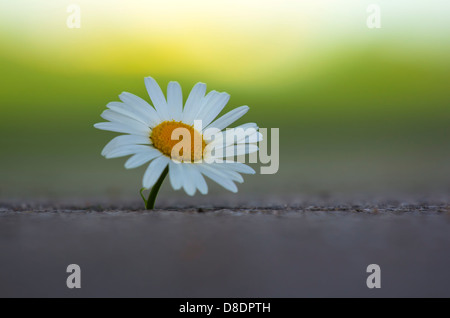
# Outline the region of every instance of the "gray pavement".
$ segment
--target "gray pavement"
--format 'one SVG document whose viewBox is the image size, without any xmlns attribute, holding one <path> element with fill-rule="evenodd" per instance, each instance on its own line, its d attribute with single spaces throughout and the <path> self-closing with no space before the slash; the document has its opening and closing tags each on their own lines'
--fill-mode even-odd
<svg viewBox="0 0 450 318">
<path fill-rule="evenodd" d="M 0 297 L 280 297 L 450 297 L 450 208 L 446 201 L 419 203 L 380 202 L 361 204 L 348 204 L 333 202 L 318 202 L 263 205 L 235 203 L 242 208 L 234 208 L 225 197 L 220 204 L 199 204 L 200 208 L 176 206 L 161 201 L 162 210 L 140 211 L 140 202 L 118 202 L 114 204 L 77 202 L 68 203 L 42 202 L 22 203 L 12 201 L 0 203 Z M 366 285 L 366 269 L 369 264 L 378 264 L 381 268 L 381 289 L 369 289 Z M 78 264 L 81 268 L 81 289 L 67 289 L 66 284 L 68 264 Z"/>
</svg>

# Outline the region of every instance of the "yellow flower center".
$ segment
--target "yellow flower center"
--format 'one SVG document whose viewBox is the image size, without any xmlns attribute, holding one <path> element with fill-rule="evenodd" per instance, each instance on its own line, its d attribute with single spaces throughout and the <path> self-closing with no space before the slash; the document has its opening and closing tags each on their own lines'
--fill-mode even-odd
<svg viewBox="0 0 450 318">
<path fill-rule="evenodd" d="M 181 122 L 173 121 L 164 121 L 153 128 L 150 134 L 150 138 L 153 144 L 153 146 L 172 159 L 183 162 L 189 161 L 192 162 L 202 159 L 204 149 L 206 144 L 201 133 L 194 129 L 194 127 Z"/>
</svg>

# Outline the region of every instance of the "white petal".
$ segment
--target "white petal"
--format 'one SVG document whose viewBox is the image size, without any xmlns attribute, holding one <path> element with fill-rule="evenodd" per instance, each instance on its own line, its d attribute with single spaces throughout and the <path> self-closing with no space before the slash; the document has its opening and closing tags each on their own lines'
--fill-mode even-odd
<svg viewBox="0 0 450 318">
<path fill-rule="evenodd" d="M 218 133 L 213 135 L 214 138 L 207 144 L 206 152 L 211 152 L 213 148 L 219 150 L 223 148 L 234 144 L 238 144 L 255 143 L 262 140 L 262 135 L 253 127 L 245 127 L 237 126 L 239 127 L 227 129 Z"/>
<path fill-rule="evenodd" d="M 241 183 L 243 182 L 243 178 L 239 173 L 232 169 L 229 169 L 226 165 L 226 163 L 213 163 L 209 166 L 215 169 L 222 174 L 226 175 L 226 177 L 234 181 Z"/>
<path fill-rule="evenodd" d="M 238 191 L 238 190 L 235 184 L 223 174 L 221 174 L 215 169 L 211 167 L 207 164 L 200 164 L 197 166 L 200 172 L 215 182 L 222 186 L 226 189 L 234 193 Z"/>
<path fill-rule="evenodd" d="M 169 175 L 171 184 L 174 190 L 178 190 L 182 187 L 183 183 L 183 171 L 181 165 L 183 164 L 179 163 L 176 163 L 171 160 L 169 162 Z"/>
<path fill-rule="evenodd" d="M 151 146 L 145 145 L 125 145 L 123 146 L 114 148 L 114 149 L 106 153 L 105 156 L 107 158 L 116 158 L 130 155 L 138 153 L 150 147 Z"/>
<path fill-rule="evenodd" d="M 98 123 L 94 124 L 94 127 L 98 129 L 116 132 L 132 134 L 137 135 L 147 136 L 148 137 L 150 133 L 150 128 L 148 127 L 144 130 L 142 127 L 126 125 L 127 124 L 121 124 L 113 122 L 100 122 L 102 123 Z"/>
<path fill-rule="evenodd" d="M 214 127 L 220 130 L 221 130 L 225 128 L 243 116 L 249 110 L 249 106 L 241 106 L 227 113 L 216 120 L 206 127 L 203 128 L 205 129 L 210 127 Z"/>
<path fill-rule="evenodd" d="M 256 143 L 261 141 L 263 140 L 263 136 L 261 133 L 257 132 L 253 134 L 245 137 L 245 138 L 240 139 L 237 143 L 240 144 Z"/>
<path fill-rule="evenodd" d="M 151 188 L 157 181 L 168 164 L 169 160 L 168 158 L 164 156 L 160 156 L 152 161 L 149 165 L 144 174 L 143 181 L 143 187 L 147 189 Z"/>
<path fill-rule="evenodd" d="M 142 136 L 136 135 L 121 135 L 112 139 L 103 149 L 101 154 L 104 156 L 105 155 L 112 150 L 118 147 L 125 146 L 123 145 L 138 144 L 150 144 L 150 140 L 149 137 Z"/>
<path fill-rule="evenodd" d="M 160 118 L 164 120 L 169 120 L 171 119 L 169 115 L 167 103 L 165 99 L 164 95 L 161 89 L 155 80 L 151 77 L 147 77 L 144 79 L 147 90 L 155 108 L 157 111 Z"/>
<path fill-rule="evenodd" d="M 242 128 L 244 129 L 253 128 L 257 130 L 258 130 L 258 127 L 256 123 L 247 123 L 243 124 L 235 127 L 238 128 Z"/>
<path fill-rule="evenodd" d="M 239 162 L 224 162 L 224 167 L 235 171 L 240 173 L 249 174 L 255 174 L 255 170 L 249 166 L 243 163 Z"/>
<path fill-rule="evenodd" d="M 237 126 L 233 129 L 239 129 L 239 128 L 243 129 L 247 132 L 253 134 L 246 136 L 244 134 L 244 138 L 240 139 L 239 139 L 238 143 L 255 143 L 263 140 L 263 135 L 259 132 L 258 131 L 259 128 L 256 123 L 248 123 Z"/>
<path fill-rule="evenodd" d="M 171 82 L 168 84 L 167 91 L 167 101 L 169 113 L 170 117 L 179 122 L 182 118 L 182 106 L 183 108 L 182 92 L 181 88 L 178 82 Z"/>
<path fill-rule="evenodd" d="M 131 93 L 127 92 L 122 92 L 119 96 L 120 99 L 126 104 L 127 104 L 131 106 L 136 106 L 136 108 L 141 109 L 152 108 L 150 104 L 146 101 L 140 97 Z"/>
<path fill-rule="evenodd" d="M 192 168 L 192 164 L 190 163 L 184 163 L 182 167 L 182 170 L 183 168 L 185 174 L 183 180 L 183 187 L 185 191 L 188 195 L 192 196 L 194 195 L 196 191 L 196 187 L 194 171 Z"/>
<path fill-rule="evenodd" d="M 225 148 L 223 152 L 223 157 L 230 157 L 243 155 L 251 153 L 258 151 L 259 147 L 253 144 L 239 144 L 237 145 L 232 145 Z"/>
<path fill-rule="evenodd" d="M 135 95 L 128 92 L 123 92 L 118 96 L 124 103 L 125 109 L 131 110 L 143 119 L 144 119 L 146 123 L 153 127 L 162 121 L 161 119 L 155 110 L 148 102 L 141 98 Z M 111 105 L 117 107 L 119 103 Z M 112 108 L 107 105 L 108 108 Z"/>
<path fill-rule="evenodd" d="M 112 122 L 123 124 L 130 126 L 138 127 L 143 130 L 145 130 L 149 128 L 146 124 L 142 122 L 121 114 L 109 109 L 106 109 L 101 115 L 101 117 Z"/>
<path fill-rule="evenodd" d="M 141 122 L 149 126 L 150 126 L 150 121 L 146 118 L 145 118 L 138 112 L 131 107 L 130 107 L 126 104 L 119 102 L 111 102 L 107 104 L 107 108 L 108 108 L 115 112 L 123 115 Z"/>
<path fill-rule="evenodd" d="M 195 181 L 196 187 L 198 188 L 199 192 L 203 194 L 207 194 L 208 192 L 208 187 L 206 182 L 204 178 L 197 167 L 197 164 L 192 164 L 192 171 L 193 178 Z"/>
<path fill-rule="evenodd" d="M 125 169 L 130 169 L 138 167 L 160 156 L 162 156 L 161 152 L 156 149 L 149 147 L 148 148 L 136 154 L 129 158 L 125 164 Z"/>
<path fill-rule="evenodd" d="M 206 127 L 216 118 L 226 105 L 230 99 L 230 95 L 226 93 L 221 93 L 217 95 L 217 97 L 210 101 L 202 110 L 202 114 L 200 114 L 198 119 L 202 119 L 202 124 L 205 128 Z M 198 118 L 193 118 L 196 119 Z"/>
<path fill-rule="evenodd" d="M 220 93 L 214 90 L 210 91 L 207 95 L 202 98 L 200 102 L 193 106 L 192 110 L 188 113 L 186 115 L 183 119 L 184 122 L 188 124 L 193 124 L 194 120 L 200 120 L 202 119 L 204 114 L 203 110 L 208 107 L 208 105 L 217 98 L 220 94 Z M 203 123 L 202 121 L 202 125 L 203 127 Z"/>
<path fill-rule="evenodd" d="M 194 116 L 199 107 L 201 107 L 202 100 L 204 97 L 206 90 L 206 84 L 198 82 L 192 89 L 186 102 L 183 112 L 183 117 L 182 121 L 187 124 L 192 125 L 194 119 L 193 115 Z"/>
<path fill-rule="evenodd" d="M 248 128 L 244 130 L 244 129 L 236 127 L 234 129 L 236 133 L 236 143 L 239 144 L 245 144 L 254 143 L 258 142 L 262 140 L 262 134 L 258 132 L 255 128 Z"/>
</svg>

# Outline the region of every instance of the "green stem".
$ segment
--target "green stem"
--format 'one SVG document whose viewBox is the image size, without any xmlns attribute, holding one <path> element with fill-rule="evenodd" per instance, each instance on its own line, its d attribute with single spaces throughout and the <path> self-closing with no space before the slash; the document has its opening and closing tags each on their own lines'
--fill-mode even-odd
<svg viewBox="0 0 450 318">
<path fill-rule="evenodd" d="M 146 210 L 154 209 L 154 207 L 157 195 L 162 184 L 164 180 L 168 173 L 168 168 L 167 166 L 155 184 L 152 188 L 150 192 L 147 201 L 145 198 L 142 192 L 146 189 L 145 188 L 141 188 L 140 192 L 141 196 L 144 201 Z"/>
</svg>

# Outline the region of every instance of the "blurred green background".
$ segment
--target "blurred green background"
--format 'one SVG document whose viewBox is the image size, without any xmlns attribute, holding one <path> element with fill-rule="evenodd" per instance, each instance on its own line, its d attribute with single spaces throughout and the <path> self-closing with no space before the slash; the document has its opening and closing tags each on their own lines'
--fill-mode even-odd
<svg viewBox="0 0 450 318">
<path fill-rule="evenodd" d="M 250 105 L 250 110 L 240 122 L 257 122 L 260 127 L 280 128 L 280 168 L 278 174 L 247 176 L 237 196 L 241 198 L 253 193 L 286 195 L 336 193 L 410 193 L 415 194 L 450 193 L 450 5 L 444 1 L 376 1 L 381 7 L 381 29 L 369 29 L 366 25 L 368 1 L 108 1 L 46 2 L 29 0 L 0 2 L 0 63 L 1 105 L 0 128 L 0 198 L 40 198 L 95 197 L 136 198 L 144 167 L 127 171 L 123 166 L 124 158 L 107 160 L 100 156 L 101 149 L 116 134 L 95 130 L 92 125 L 103 120 L 99 117 L 108 102 L 116 100 L 122 91 L 128 91 L 149 100 L 143 81 L 144 76 L 153 76 L 164 89 L 170 80 L 179 80 L 186 98 L 192 86 L 199 81 L 207 83 L 208 88 L 231 93 L 231 99 L 224 112 L 241 105 Z M 66 10 L 71 2 L 80 6 L 81 28 L 70 29 L 65 23 L 70 14 Z M 181 190 L 175 197 L 186 198 Z M 166 181 L 164 192 L 171 193 Z M 214 193 L 219 189 L 211 184 Z"/>
</svg>

